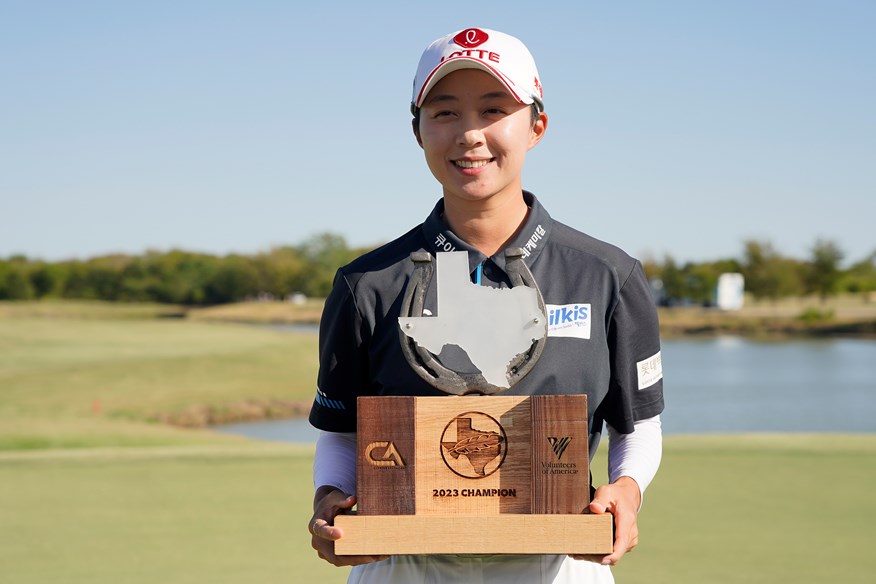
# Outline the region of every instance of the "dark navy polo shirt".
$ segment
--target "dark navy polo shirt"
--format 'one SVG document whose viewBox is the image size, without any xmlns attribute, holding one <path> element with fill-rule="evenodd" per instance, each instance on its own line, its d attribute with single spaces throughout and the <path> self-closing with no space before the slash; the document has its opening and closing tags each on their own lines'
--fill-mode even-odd
<svg viewBox="0 0 876 584">
<path fill-rule="evenodd" d="M 662 372 L 657 314 L 641 264 L 616 247 L 593 238 L 552 219 L 531 193 L 523 192 L 531 212 L 510 247 L 523 247 L 526 262 L 540 289 L 548 309 L 549 333 L 542 356 L 528 375 L 502 395 L 587 394 L 592 445 L 597 444 L 604 420 L 621 433 L 633 432 L 633 422 L 659 414 L 663 409 Z M 510 287 L 503 251 L 488 258 L 453 234 L 443 219 L 443 199 L 439 201 L 425 222 L 397 239 L 339 269 L 320 322 L 318 386 L 309 421 L 319 429 L 336 432 L 356 432 L 356 397 L 378 395 L 444 396 L 412 370 L 401 351 L 398 320 L 404 292 L 415 267 L 409 257 L 413 251 L 467 251 L 472 274 L 482 264 L 481 285 Z M 424 314 L 437 314 L 435 277 L 427 295 Z M 489 318 L 473 314 L 471 326 L 490 327 Z"/>
</svg>

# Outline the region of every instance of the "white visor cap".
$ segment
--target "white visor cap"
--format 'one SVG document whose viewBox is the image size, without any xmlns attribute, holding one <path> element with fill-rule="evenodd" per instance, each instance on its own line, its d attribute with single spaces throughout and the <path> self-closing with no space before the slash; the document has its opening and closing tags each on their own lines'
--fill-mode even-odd
<svg viewBox="0 0 876 584">
<path fill-rule="evenodd" d="M 543 92 L 535 61 L 526 46 L 515 37 L 493 30 L 477 28 L 469 28 L 436 40 L 422 53 L 414 81 L 411 107 L 412 111 L 420 107 L 433 86 L 449 73 L 460 69 L 471 68 L 483 70 L 498 79 L 520 103 L 529 104 L 536 103 L 540 111 L 544 111 Z"/>
</svg>

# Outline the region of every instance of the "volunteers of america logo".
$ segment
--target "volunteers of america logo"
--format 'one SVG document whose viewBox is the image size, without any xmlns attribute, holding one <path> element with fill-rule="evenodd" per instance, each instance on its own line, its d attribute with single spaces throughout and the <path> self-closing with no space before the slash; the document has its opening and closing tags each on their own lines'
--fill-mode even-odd
<svg viewBox="0 0 876 584">
<path fill-rule="evenodd" d="M 547 441 L 548 441 L 550 445 L 552 450 L 556 456 L 558 460 L 562 460 L 562 456 L 572 439 L 572 437 L 547 437 Z"/>
<path fill-rule="evenodd" d="M 443 460 L 451 471 L 462 477 L 475 479 L 484 478 L 495 472 L 503 464 L 507 449 L 507 437 L 501 424 L 489 415 L 479 412 L 466 412 L 452 419 L 444 429 L 441 439 L 441 452 Z"/>
</svg>

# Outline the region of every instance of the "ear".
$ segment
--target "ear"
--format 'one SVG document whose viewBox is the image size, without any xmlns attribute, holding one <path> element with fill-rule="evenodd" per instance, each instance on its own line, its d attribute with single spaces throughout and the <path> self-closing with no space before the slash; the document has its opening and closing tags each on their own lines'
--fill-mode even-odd
<svg viewBox="0 0 876 584">
<path fill-rule="evenodd" d="M 539 112 L 538 118 L 532 126 L 530 135 L 529 148 L 530 149 L 540 142 L 546 131 L 548 123 L 548 115 L 544 112 Z"/>
<path fill-rule="evenodd" d="M 412 129 L 415 137 L 418 144 L 422 149 L 423 145 L 418 125 L 418 118 L 413 118 L 412 121 Z"/>
</svg>

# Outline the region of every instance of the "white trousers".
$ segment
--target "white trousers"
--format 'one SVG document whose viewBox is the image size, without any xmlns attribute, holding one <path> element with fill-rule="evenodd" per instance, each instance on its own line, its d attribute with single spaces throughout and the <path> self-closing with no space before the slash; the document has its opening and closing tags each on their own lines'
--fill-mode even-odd
<svg viewBox="0 0 876 584">
<path fill-rule="evenodd" d="M 443 555 L 405 556 L 400 554 L 384 561 L 353 567 L 347 584 L 565 584 L 613 584 L 614 580 L 610 568 L 592 562 L 577 560 L 561 555 L 498 555 L 476 556 Z"/>
</svg>

